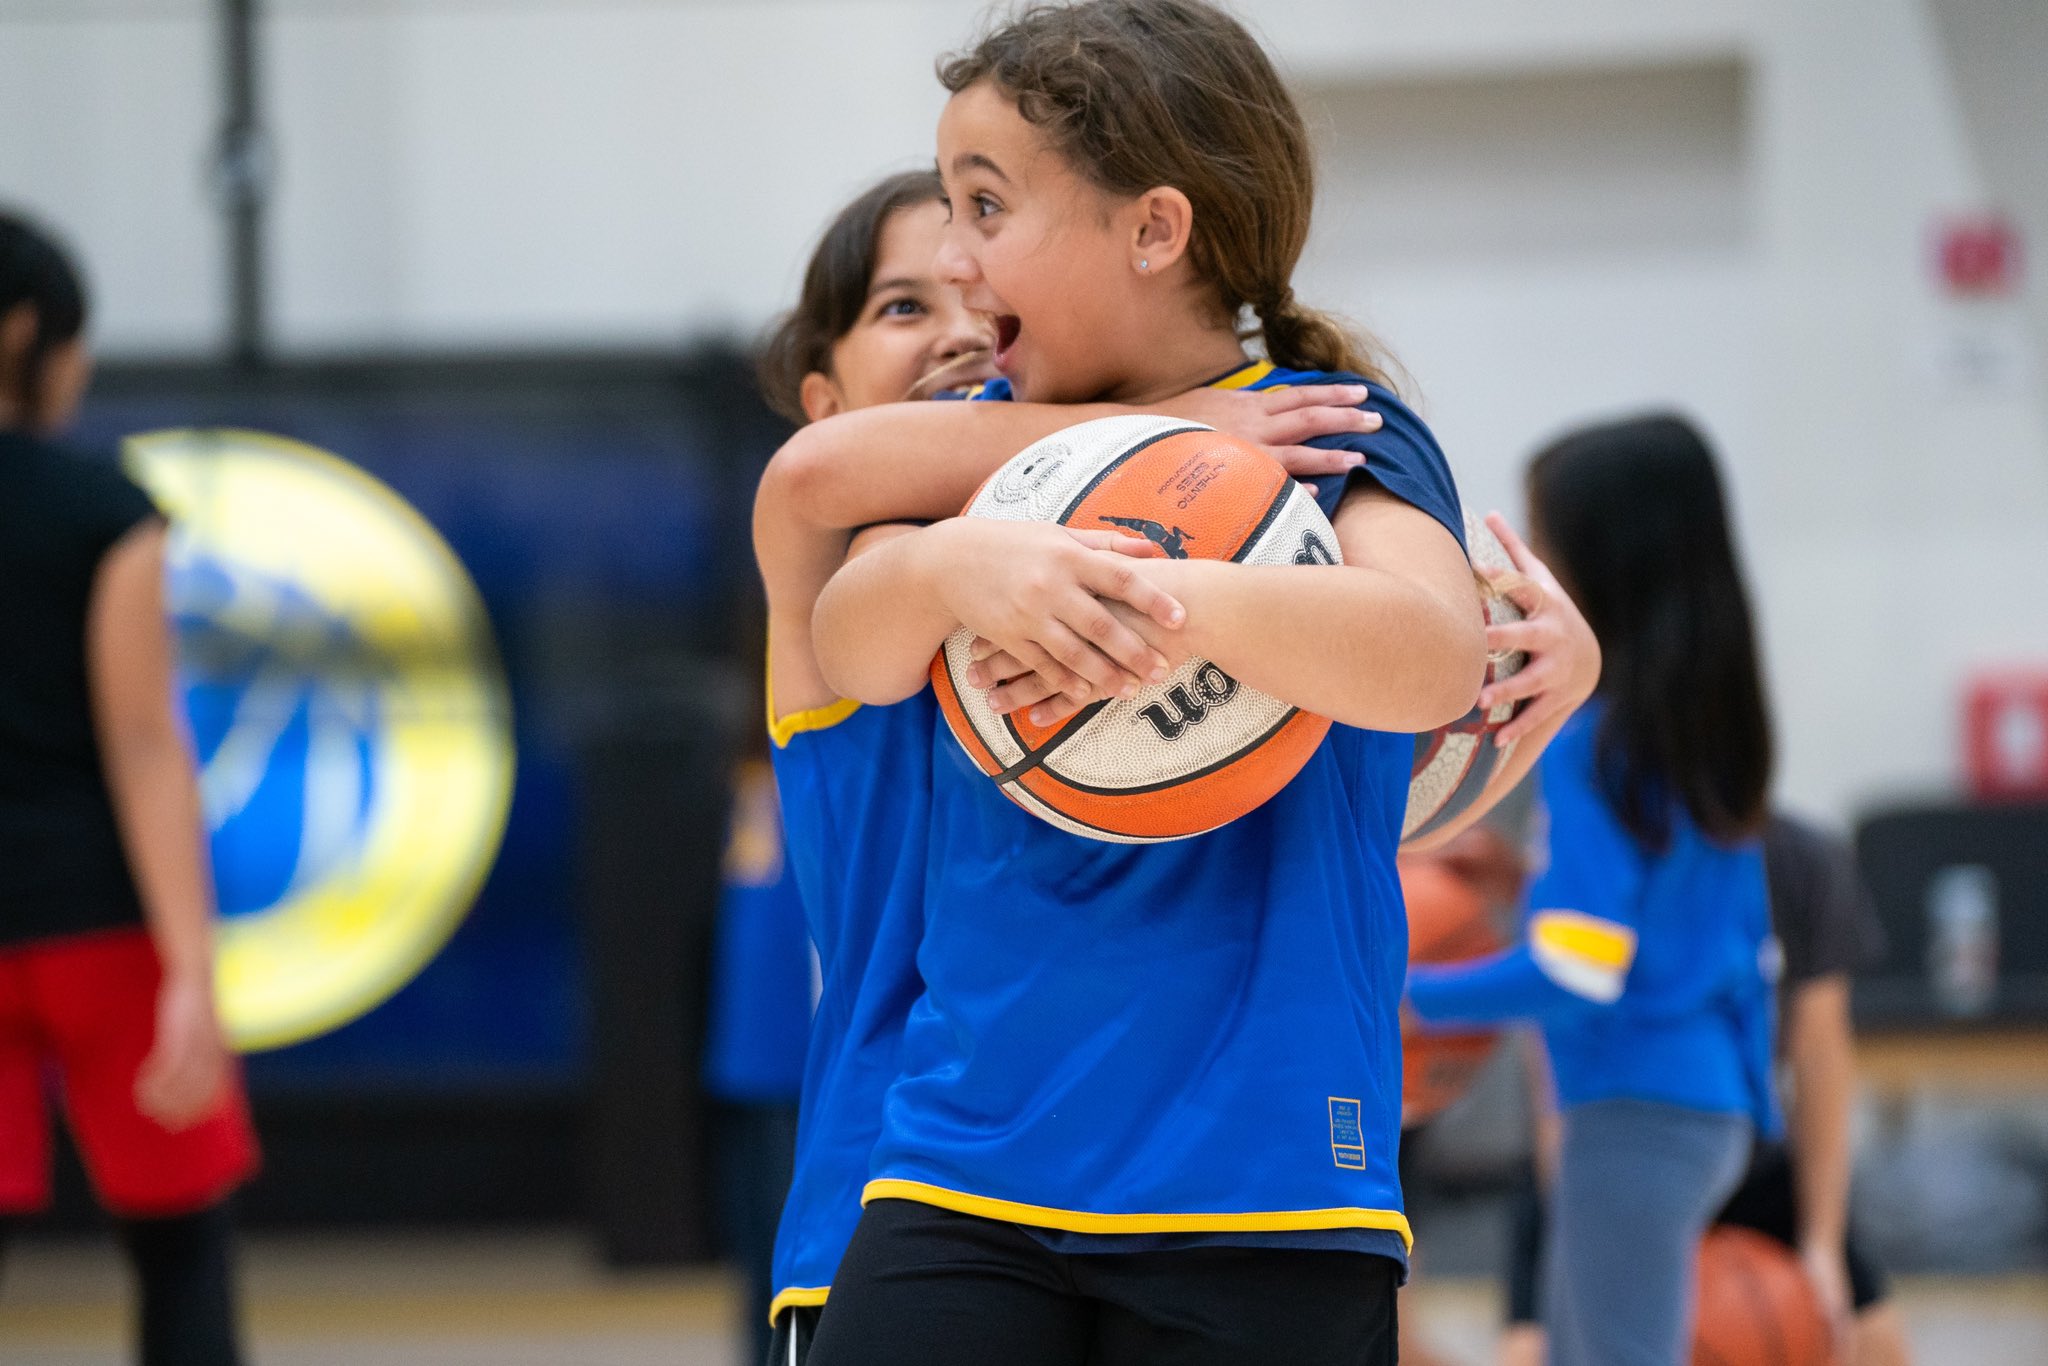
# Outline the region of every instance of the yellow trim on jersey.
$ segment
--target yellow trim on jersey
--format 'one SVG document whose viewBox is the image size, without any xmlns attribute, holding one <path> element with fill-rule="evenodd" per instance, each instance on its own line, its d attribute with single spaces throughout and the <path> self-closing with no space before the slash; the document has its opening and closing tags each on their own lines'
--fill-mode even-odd
<svg viewBox="0 0 2048 1366">
<path fill-rule="evenodd" d="M 1213 383 L 1210 387 L 1225 389 L 1239 389 L 1248 388 L 1258 383 L 1272 373 L 1275 367 L 1271 361 L 1261 361 L 1249 364 L 1244 368 Z"/>
<path fill-rule="evenodd" d="M 1627 927 L 1576 911 L 1546 909 L 1531 916 L 1529 946 L 1532 960 L 1555 984 L 1576 995 L 1599 1004 L 1611 1005 L 1622 996 L 1636 949 L 1636 933 Z"/>
<path fill-rule="evenodd" d="M 815 1307 L 824 1305 L 828 1299 L 830 1286 L 817 1287 L 791 1287 L 778 1292 L 772 1299 L 768 1317 L 771 1327 L 784 1309 L 796 1307 Z"/>
<path fill-rule="evenodd" d="M 1612 971 L 1624 971 L 1632 964 L 1637 944 L 1637 933 L 1628 927 L 1577 911 L 1543 909 L 1531 917 L 1531 938 L 1548 950 L 1572 956 L 1592 966 Z"/>
<path fill-rule="evenodd" d="M 862 1205 L 878 1199 L 904 1199 L 981 1217 L 1079 1233 L 1108 1234 L 1250 1232 L 1353 1228 L 1383 1229 L 1397 1232 L 1411 1251 L 1414 1239 L 1407 1218 L 1397 1211 L 1353 1207 L 1238 1213 L 1154 1213 L 1110 1214 L 1050 1208 L 959 1192 L 921 1182 L 896 1179 L 871 1180 L 863 1190 Z"/>
<path fill-rule="evenodd" d="M 774 700 L 772 655 L 766 670 L 765 702 L 768 731 L 775 748 L 786 748 L 796 734 L 832 728 L 847 719 L 862 706 L 857 700 L 839 699 L 825 706 L 799 710 L 778 718 Z"/>
</svg>

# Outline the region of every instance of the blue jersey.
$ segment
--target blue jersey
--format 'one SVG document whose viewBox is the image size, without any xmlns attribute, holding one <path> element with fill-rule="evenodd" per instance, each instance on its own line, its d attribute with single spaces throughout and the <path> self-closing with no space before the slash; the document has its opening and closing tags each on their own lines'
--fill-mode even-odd
<svg viewBox="0 0 2048 1366">
<path fill-rule="evenodd" d="M 774 1308 L 822 1303 L 859 1216 L 860 1193 L 881 1121 L 881 1097 L 899 1070 L 903 1022 L 922 988 L 914 962 L 922 927 L 922 892 L 929 825 L 929 772 L 936 704 L 929 691 L 890 707 L 863 707 L 849 701 L 786 717 L 771 726 L 790 865 L 801 893 L 818 955 L 820 987 L 805 1064 L 792 1185 L 779 1224 L 773 1264 Z"/>
<path fill-rule="evenodd" d="M 1541 1022 L 1561 1106 L 1623 1097 L 1746 1116 L 1768 1137 L 1779 1127 L 1770 1074 L 1777 961 L 1760 840 L 1724 845 L 1709 839 L 1680 807 L 1672 812 L 1670 846 L 1651 853 L 1630 834 L 1603 793 L 1595 767 L 1595 745 L 1603 706 L 1596 701 L 1566 723 L 1543 757 L 1540 779 L 1548 826 L 1548 862 L 1530 889 L 1523 943 L 1471 966 L 1414 968 L 1409 994 L 1417 1014 L 1432 1024 L 1469 1024 L 1524 1018 Z"/>
<path fill-rule="evenodd" d="M 704 1069 L 706 1092 L 724 1101 L 757 1104 L 796 1104 L 800 1093 L 811 1011 L 811 957 L 803 907 L 787 863 L 773 777 L 766 764 L 751 764 L 738 782 L 715 931 Z"/>
<path fill-rule="evenodd" d="M 927 988 L 905 1026 L 903 1075 L 890 1090 L 866 1198 L 906 1198 L 1076 1236 L 1111 1235 L 1105 1245 L 1157 1245 L 1156 1239 L 1355 1246 L 1404 1258 L 1409 1234 L 1394 1163 L 1402 1097 L 1398 1005 L 1406 958 L 1406 922 L 1394 866 L 1412 759 L 1413 737 L 1335 726 L 1300 774 L 1268 804 L 1212 833 L 1173 843 L 1124 847 L 1075 837 L 1018 809 L 942 731 L 932 745 L 930 834 L 919 967 Z M 1363 470 L 1318 482 L 1319 502 L 1331 513 L 1353 480 L 1377 483 L 1463 535 L 1455 488 L 1440 451 L 1419 418 L 1377 387 L 1370 402 L 1386 419 L 1380 432 L 1322 440 L 1367 453 Z M 1284 370 L 1259 362 L 1217 381 L 1232 388 L 1356 380 Z"/>
</svg>

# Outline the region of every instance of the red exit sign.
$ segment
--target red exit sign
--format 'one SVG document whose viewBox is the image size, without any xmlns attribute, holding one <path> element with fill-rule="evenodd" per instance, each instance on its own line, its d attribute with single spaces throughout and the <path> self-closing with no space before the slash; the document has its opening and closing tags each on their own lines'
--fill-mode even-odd
<svg viewBox="0 0 2048 1366">
<path fill-rule="evenodd" d="M 1937 230 L 1938 265 L 1942 283 L 1950 294 L 1976 296 L 2008 296 L 2018 291 L 2023 252 L 2018 231 L 2009 219 L 1995 213 L 1946 219 Z"/>
</svg>

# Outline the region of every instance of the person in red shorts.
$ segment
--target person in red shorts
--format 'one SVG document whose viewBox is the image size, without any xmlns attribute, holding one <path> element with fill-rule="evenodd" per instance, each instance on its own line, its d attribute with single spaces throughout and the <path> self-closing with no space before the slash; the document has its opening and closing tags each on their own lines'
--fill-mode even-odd
<svg viewBox="0 0 2048 1366">
<path fill-rule="evenodd" d="M 257 1151 L 238 1074 L 216 1013 L 213 990 L 213 893 L 192 751 L 173 697 L 172 644 L 162 602 L 166 524 L 147 497 L 108 461 L 90 459 L 53 441 L 75 414 L 92 366 L 83 336 L 87 304 L 76 271 L 51 239 L 21 219 L 0 211 L 0 1230 L 49 1201 L 52 1102 L 61 1108 L 99 1199 L 116 1220 L 140 1283 L 139 1352 L 144 1366 L 227 1366 L 238 1361 L 228 1195 L 256 1169 Z"/>
</svg>

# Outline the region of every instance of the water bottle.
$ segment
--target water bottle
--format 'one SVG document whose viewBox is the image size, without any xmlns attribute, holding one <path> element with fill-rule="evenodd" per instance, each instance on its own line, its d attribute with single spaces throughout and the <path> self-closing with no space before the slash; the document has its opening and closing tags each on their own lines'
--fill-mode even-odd
<svg viewBox="0 0 2048 1366">
<path fill-rule="evenodd" d="M 1929 933 L 1926 965 L 1933 996 L 1943 1012 L 1954 1017 L 1968 1018 L 1986 1015 L 1995 1000 L 1998 974 L 1998 886 L 1992 869 L 1971 863 L 1943 868 L 1929 881 L 1926 900 Z"/>
</svg>

